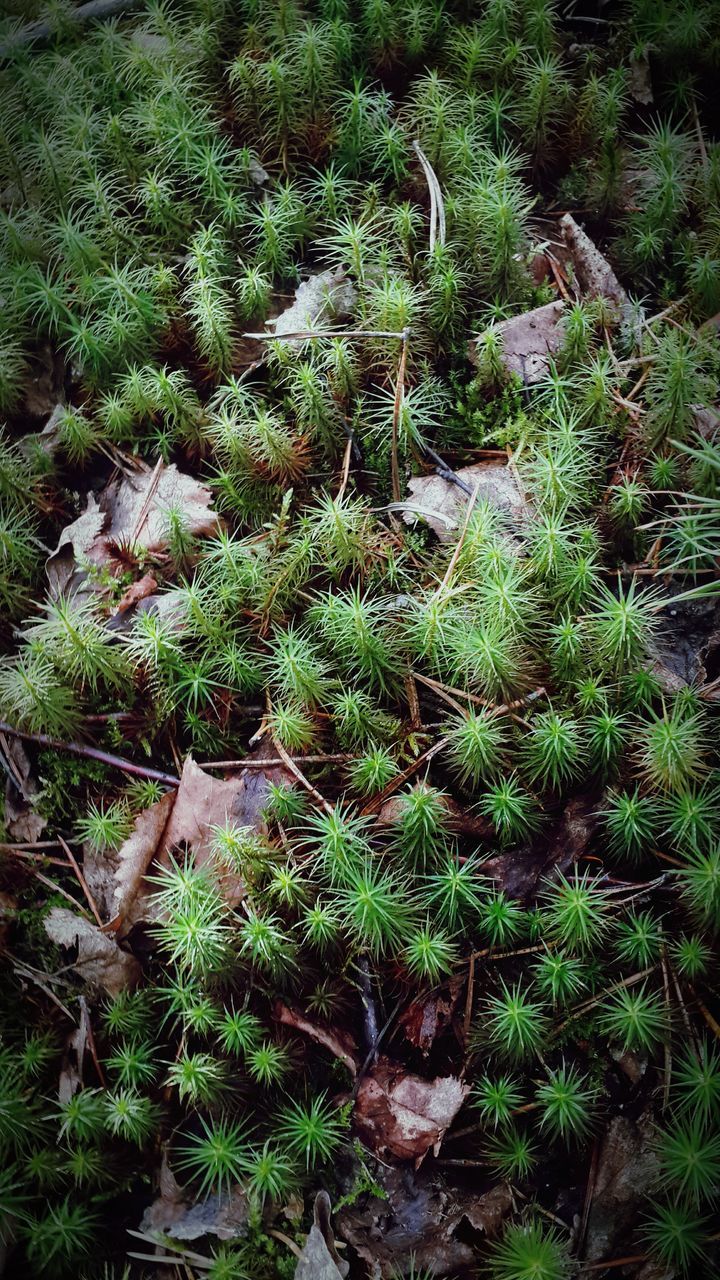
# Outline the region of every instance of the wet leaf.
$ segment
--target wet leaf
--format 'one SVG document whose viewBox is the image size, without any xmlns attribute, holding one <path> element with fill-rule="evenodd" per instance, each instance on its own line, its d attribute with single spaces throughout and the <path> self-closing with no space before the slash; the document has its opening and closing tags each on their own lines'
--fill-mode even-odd
<svg viewBox="0 0 720 1280">
<path fill-rule="evenodd" d="M 121 950 L 114 938 L 103 933 L 98 926 L 65 908 L 53 907 L 44 920 L 45 931 L 52 942 L 63 948 L 71 949 L 77 948 L 77 958 L 72 964 L 73 969 L 89 988 L 102 988 L 112 997 L 137 984 L 141 975 L 140 966 L 135 958 Z"/>
<path fill-rule="evenodd" d="M 330 1221 L 331 1206 L 329 1196 L 322 1190 L 316 1197 L 314 1205 L 314 1220 L 296 1267 L 294 1280 L 344 1280 L 349 1270 L 349 1264 L 341 1259 L 335 1246 L 335 1241 Z"/>
<path fill-rule="evenodd" d="M 439 475 L 432 474 L 410 478 L 408 485 L 410 497 L 404 505 L 403 519 L 409 524 L 415 524 L 419 518 L 425 521 L 436 534 L 441 543 L 455 543 L 463 520 L 470 495 L 457 485 Z M 529 514 L 525 498 L 518 487 L 511 468 L 500 462 L 481 462 L 461 469 L 455 473 L 471 491 L 478 489 L 478 501 L 490 503 L 506 515 L 514 526 L 519 530 Z"/>
<path fill-rule="evenodd" d="M 531 385 L 541 380 L 550 371 L 550 362 L 558 353 L 564 340 L 564 328 L 563 319 L 564 305 L 562 301 L 555 301 L 501 322 L 495 328 L 502 341 L 502 360 L 508 373 L 516 375 L 525 385 Z M 476 339 L 469 344 L 468 353 L 471 361 L 477 364 Z"/>
</svg>

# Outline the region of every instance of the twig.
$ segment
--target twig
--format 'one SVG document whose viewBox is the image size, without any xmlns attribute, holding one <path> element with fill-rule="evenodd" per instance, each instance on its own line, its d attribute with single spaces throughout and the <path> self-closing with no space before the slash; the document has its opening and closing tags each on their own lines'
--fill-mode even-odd
<svg viewBox="0 0 720 1280">
<path fill-rule="evenodd" d="M 13 969 L 17 975 L 34 983 L 67 1017 L 74 1025 L 75 1019 L 64 1003 L 56 995 L 35 973 L 10 955 Z"/>
<path fill-rule="evenodd" d="M 102 930 L 103 926 L 103 921 L 100 915 L 94 898 L 90 890 L 84 875 L 71 850 L 63 838 L 59 837 L 59 842 L 62 847 L 83 891 L 87 901 L 98 925 Z"/>
<path fill-rule="evenodd" d="M 78 902 L 75 898 L 60 885 L 44 875 L 39 871 L 29 866 L 28 870 L 31 875 L 42 883 L 54 893 L 58 893 L 71 903 L 73 907 L 83 915 L 89 918 L 90 914 L 83 905 Z"/>
<path fill-rule="evenodd" d="M 472 487 L 463 480 L 447 465 L 439 454 L 430 446 L 423 442 L 422 447 L 423 452 L 436 463 L 436 471 L 443 478 L 454 484 L 469 496 L 472 496 Z M 503 451 L 502 456 L 506 456 Z"/>
<path fill-rule="evenodd" d="M 0 854 L 4 854 L 25 860 L 60 866 L 60 867 L 67 868 L 67 860 L 40 853 L 35 853 L 30 850 L 0 843 Z M 55 845 L 56 841 L 51 843 Z"/>
<path fill-rule="evenodd" d="M 663 1112 L 667 1110 L 670 1094 L 672 1063 L 672 1055 L 670 1041 L 670 1037 L 666 1037 L 664 1044 L 664 1074 L 662 1108 Z M 670 988 L 666 947 L 664 943 L 661 952 L 661 960 L 665 1005 L 669 1025 L 671 1016 L 671 1009 Z"/>
<path fill-rule="evenodd" d="M 334 808 L 308 780 L 291 757 L 287 754 L 279 741 L 273 736 L 272 741 L 281 761 L 293 774 L 301 784 L 323 809 L 329 814 L 334 813 Z"/>
<path fill-rule="evenodd" d="M 618 990 L 634 985 L 656 970 L 658 966 L 654 965 L 627 978 L 618 981 L 610 985 L 597 995 L 577 1006 L 560 1025 L 551 1031 L 550 1038 L 555 1039 L 571 1022 L 602 1002 L 607 996 Z M 717 1029 L 720 1035 L 720 1028 Z"/>
<path fill-rule="evenodd" d="M 475 956 L 471 954 L 468 973 L 468 981 L 466 999 L 463 1023 L 463 1038 L 466 1046 L 468 1041 L 471 1021 L 474 993 L 475 967 Z"/>
<path fill-rule="evenodd" d="M 158 487 L 162 468 L 164 464 L 162 458 L 159 458 L 151 476 L 144 499 L 137 517 L 128 542 L 130 547 L 134 547 L 137 542 L 148 515 L 150 507 Z"/>
<path fill-rule="evenodd" d="M 69 8 L 63 10 L 63 21 L 79 24 L 87 20 L 107 18 L 135 7 L 139 0 L 89 0 L 89 2 L 79 6 L 75 9 Z M 0 46 L 0 57 L 7 57 L 15 50 L 30 44 L 46 40 L 52 36 L 55 30 L 54 24 L 48 21 L 35 21 L 10 34 Z"/>
<path fill-rule="evenodd" d="M 275 340 L 280 341 L 295 339 L 317 339 L 341 337 L 353 339 L 372 338 L 395 339 L 404 339 L 406 331 L 354 330 L 332 329 L 324 330 L 301 330 L 278 334 L 266 332 L 256 333 L 243 333 L 243 337 L 249 339 L 271 341 Z"/>
<path fill-rule="evenodd" d="M 287 764 L 288 758 L 293 763 L 300 765 L 334 763 L 341 763 L 353 758 L 346 753 L 334 753 L 326 754 L 320 753 L 302 756 L 294 756 L 240 759 L 203 762 L 199 767 L 206 769 L 212 768 L 217 769 L 224 768 L 263 769 L 267 767 L 276 767 L 282 764 Z"/>
<path fill-rule="evenodd" d="M 14 727 L 0 720 L 0 731 L 33 743 L 42 747 L 74 754 L 84 758 L 92 759 L 130 774 L 161 782 L 168 786 L 179 787 L 180 783 L 179 778 L 145 766 L 139 765 L 120 757 L 78 742 L 62 742 L 43 734 L 24 731 Z"/>
<path fill-rule="evenodd" d="M 378 1039 L 378 1029 L 377 1016 L 374 998 L 372 991 L 372 983 L 367 955 L 361 953 L 357 958 L 355 966 L 359 974 L 358 985 L 360 991 L 363 1008 L 363 1021 L 366 1043 L 368 1047 L 371 1062 L 374 1056 Z"/>
<path fill-rule="evenodd" d="M 336 498 L 336 502 L 341 502 L 349 479 L 350 466 L 353 450 L 353 438 L 351 433 L 348 437 L 344 456 L 343 469 L 340 486 Z"/>
<path fill-rule="evenodd" d="M 404 329 L 402 336 L 402 343 L 395 390 L 392 424 L 391 459 L 391 471 L 393 500 L 399 503 L 402 499 L 400 484 L 398 454 L 398 439 L 400 420 L 404 398 L 405 377 L 409 336 L 410 330 Z"/>
<path fill-rule="evenodd" d="M 87 1042 L 100 1084 L 104 1089 L 106 1086 L 106 1080 L 97 1052 L 88 1004 L 84 995 L 79 995 L 79 1003 L 85 1018 L 85 1027 Z"/>
</svg>

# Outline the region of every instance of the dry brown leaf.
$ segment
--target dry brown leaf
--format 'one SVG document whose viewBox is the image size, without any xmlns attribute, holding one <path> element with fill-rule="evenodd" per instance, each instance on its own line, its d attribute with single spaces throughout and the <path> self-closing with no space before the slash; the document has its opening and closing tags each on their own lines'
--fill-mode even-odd
<svg viewBox="0 0 720 1280">
<path fill-rule="evenodd" d="M 329 1051 L 333 1056 L 344 1062 L 353 1077 L 357 1075 L 361 1059 L 356 1042 L 348 1032 L 336 1028 L 330 1029 L 308 1019 L 278 1000 L 273 1007 L 273 1016 L 280 1023 L 302 1032 Z"/>
<path fill-rule="evenodd" d="M 314 1205 L 314 1220 L 297 1264 L 293 1280 L 344 1280 L 349 1270 L 349 1264 L 341 1259 L 335 1246 L 335 1241 L 330 1221 L 331 1205 L 329 1197 L 325 1191 L 320 1191 L 316 1197 Z"/>
<path fill-rule="evenodd" d="M 30 760 L 21 740 L 3 736 L 2 749 L 11 767 L 5 786 L 5 801 L 4 824 L 5 830 L 10 840 L 19 842 L 32 844 L 38 841 L 46 826 L 46 821 L 34 808 L 35 799 L 40 795 L 41 789 L 32 773 Z"/>
<path fill-rule="evenodd" d="M 414 524 L 420 517 L 431 527 L 442 543 L 455 543 L 470 496 L 457 485 L 436 474 L 409 478 L 408 486 L 410 498 L 406 503 L 403 517 L 406 523 Z M 530 514 L 525 499 L 518 487 L 511 468 L 501 462 L 482 462 L 459 470 L 455 474 L 473 491 L 478 488 L 478 501 L 485 501 L 496 507 L 509 518 L 510 525 L 520 529 Z"/>
<path fill-rule="evenodd" d="M 465 980 L 463 976 L 456 976 L 450 980 L 445 988 L 433 992 L 420 995 L 408 1005 L 398 1020 L 409 1042 L 426 1054 L 428 1053 L 438 1035 L 442 1033 L 449 1025 Z"/>
<path fill-rule="evenodd" d="M 135 822 L 133 831 L 116 855 L 116 866 L 113 878 L 113 894 L 110 912 L 113 918 L 126 919 L 142 885 L 143 879 L 166 830 L 175 802 L 175 792 L 167 792 L 159 801 L 139 814 Z"/>
<path fill-rule="evenodd" d="M 618 280 L 610 264 L 591 239 L 569 214 L 565 214 L 559 222 L 561 234 L 571 254 L 577 281 L 583 293 L 590 297 L 603 297 L 615 303 L 621 311 L 628 307 L 629 302 L 628 295 Z"/>
<path fill-rule="evenodd" d="M 131 476 L 124 475 L 110 482 L 97 498 L 90 493 L 85 513 L 63 530 L 56 548 L 48 559 L 47 568 L 50 591 L 54 595 L 70 590 L 94 591 L 95 587 L 87 568 L 102 569 L 117 563 L 115 549 L 119 546 L 140 546 L 153 556 L 167 550 L 167 511 L 177 507 L 182 511 L 189 532 L 196 537 L 208 536 L 216 532 L 221 524 L 220 517 L 211 510 L 212 495 L 209 488 L 171 465 L 161 464 L 154 472 L 140 471 Z"/>
<path fill-rule="evenodd" d="M 49 939 L 60 947 L 77 949 L 77 958 L 71 966 L 89 987 L 102 987 L 112 998 L 124 990 L 137 984 L 141 975 L 140 965 L 134 957 L 122 951 L 113 937 L 108 937 L 95 925 L 65 908 L 53 907 L 43 922 Z"/>
<path fill-rule="evenodd" d="M 533 384 L 541 380 L 550 370 L 550 361 L 559 351 L 564 340 L 564 330 L 563 317 L 564 305 L 562 301 L 554 301 L 543 306 L 503 321 L 496 325 L 496 331 L 502 340 L 502 360 L 508 373 L 516 375 L 525 385 Z M 474 363 L 478 363 L 477 340 L 471 340 L 468 349 L 469 358 Z"/>
<path fill-rule="evenodd" d="M 182 1198 L 182 1193 L 175 1182 L 175 1190 L 171 1186 L 166 1194 L 162 1194 L 145 1212 L 140 1225 L 140 1232 L 155 1239 L 160 1243 L 165 1235 L 177 1241 L 190 1242 L 211 1234 L 221 1240 L 239 1239 L 246 1235 L 250 1208 L 245 1190 L 239 1185 L 233 1186 L 228 1194 L 210 1196 L 205 1200 L 192 1204 Z"/>
<path fill-rule="evenodd" d="M 599 820 L 595 797 L 580 795 L 569 801 L 550 838 L 540 834 L 528 845 L 495 856 L 484 861 L 482 865 L 482 874 L 492 877 L 508 896 L 525 904 L 531 903 L 545 879 L 560 872 L 564 874 L 573 863 L 582 857 L 597 827 Z"/>
<path fill-rule="evenodd" d="M 592 1203 L 589 1216 L 584 1258 L 590 1263 L 610 1256 L 636 1224 L 641 1204 L 657 1182 L 659 1167 L 656 1145 L 656 1129 L 649 1114 L 643 1114 L 636 1122 L 623 1116 L 615 1116 L 610 1120 L 601 1145 Z"/>
<path fill-rule="evenodd" d="M 185 762 L 179 788 L 169 793 L 137 818 L 133 832 L 114 857 L 114 875 L 112 904 L 107 906 L 113 917 L 122 919 L 124 930 L 142 920 L 152 920 L 155 915 L 150 888 L 143 880 L 153 860 L 160 867 L 169 867 L 173 850 L 185 848 L 191 851 L 196 865 L 203 866 L 210 857 L 213 827 L 228 824 L 265 830 L 261 814 L 268 797 L 268 783 L 288 781 L 289 773 L 281 766 L 245 769 L 225 780 L 213 777 L 188 757 Z M 241 877 L 229 872 L 218 874 L 218 881 L 226 901 L 233 907 L 245 894 Z"/>
<path fill-rule="evenodd" d="M 353 315 L 357 301 L 357 295 L 353 285 L 342 268 L 334 270 L 330 269 L 311 276 L 297 287 L 292 305 L 271 322 L 277 336 L 315 328 L 320 329 L 331 327 L 339 320 Z M 299 345 L 300 339 L 292 345 Z"/>
<path fill-rule="evenodd" d="M 157 590 L 158 584 L 154 576 L 148 573 L 136 582 L 132 583 L 127 589 L 117 604 L 116 613 L 121 615 L 141 601 L 152 595 Z"/>
<path fill-rule="evenodd" d="M 426 1080 L 407 1072 L 401 1065 L 381 1056 L 360 1083 L 353 1117 L 355 1126 L 363 1140 L 380 1155 L 390 1155 L 399 1159 L 421 1161 L 431 1148 L 437 1150 L 447 1129 L 459 1111 L 469 1091 L 469 1086 L 457 1077 L 449 1076 Z"/>
<path fill-rule="evenodd" d="M 83 1084 L 84 1055 L 90 1044 L 91 1026 L 87 1001 L 81 996 L 79 1000 L 80 1016 L 79 1024 L 66 1040 L 65 1048 L 58 1086 L 58 1099 L 61 1104 L 67 1102 Z"/>
</svg>

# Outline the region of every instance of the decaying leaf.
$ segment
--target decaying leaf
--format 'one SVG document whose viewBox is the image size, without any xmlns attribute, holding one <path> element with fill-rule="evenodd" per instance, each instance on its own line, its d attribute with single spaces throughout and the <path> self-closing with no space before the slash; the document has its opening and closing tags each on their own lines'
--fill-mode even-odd
<svg viewBox="0 0 720 1280">
<path fill-rule="evenodd" d="M 173 850 L 184 849 L 191 851 L 195 864 L 202 867 L 210 856 L 213 827 L 229 824 L 263 830 L 262 810 L 267 801 L 269 782 L 280 783 L 290 776 L 283 766 L 243 769 L 227 779 L 214 778 L 188 757 L 185 762 L 179 787 L 138 816 L 132 833 L 117 853 L 109 858 L 113 871 L 112 899 L 106 901 L 106 908 L 113 918 L 122 921 L 123 931 L 139 921 L 154 919 L 152 894 L 144 879 L 150 864 L 168 867 Z M 228 872 L 217 874 L 223 894 L 230 905 L 237 905 L 245 892 L 240 876 Z"/>
<path fill-rule="evenodd" d="M 422 519 L 429 525 L 442 543 L 452 543 L 456 541 L 470 496 L 456 484 L 437 475 L 411 477 L 408 483 L 410 498 L 406 503 L 403 517 L 406 523 L 413 524 Z M 510 525 L 520 530 L 529 513 L 526 501 L 518 486 L 510 467 L 500 462 L 490 460 L 457 470 L 456 474 L 473 492 L 477 488 L 479 502 L 485 501 L 498 508 L 508 518 Z"/>
<path fill-rule="evenodd" d="M 589 297 L 603 297 L 613 302 L 623 312 L 630 302 L 626 292 L 618 280 L 610 264 L 591 239 L 569 214 L 565 214 L 560 221 L 559 226 L 563 239 L 571 254 L 577 280 L 583 294 Z"/>
<path fill-rule="evenodd" d="M 314 1042 L 323 1046 L 335 1057 L 346 1065 L 352 1076 L 356 1076 L 361 1064 L 361 1056 L 354 1038 L 349 1033 L 337 1028 L 329 1028 L 313 1021 L 278 1000 L 273 1007 L 273 1016 L 279 1022 L 309 1036 Z"/>
<path fill-rule="evenodd" d="M 541 380 L 550 371 L 550 360 L 560 351 L 564 338 L 564 328 L 563 319 L 564 305 L 562 301 L 555 301 L 501 322 L 495 328 L 502 341 L 502 361 L 508 373 L 516 375 L 525 385 L 531 385 Z M 477 340 L 472 340 L 468 348 L 469 359 L 474 363 L 478 363 Z"/>
<path fill-rule="evenodd" d="M 164 1193 L 144 1212 L 139 1231 L 161 1242 L 163 1236 L 182 1242 L 194 1241 L 209 1234 L 221 1240 L 239 1239 L 246 1235 L 250 1208 L 244 1188 L 239 1185 L 233 1186 L 229 1194 L 215 1194 L 197 1203 L 189 1203 L 175 1183 L 175 1191 L 166 1186 Z"/>
<path fill-rule="evenodd" d="M 492 877 L 508 896 L 525 904 L 532 902 L 545 879 L 559 872 L 564 874 L 572 864 L 583 855 L 598 824 L 598 806 L 593 798 L 581 795 L 569 801 L 550 839 L 541 834 L 527 845 L 492 857 L 483 862 L 483 874 Z"/>
<path fill-rule="evenodd" d="M 422 1169 L 418 1172 L 402 1168 L 377 1164 L 372 1174 L 384 1189 L 385 1198 L 369 1197 L 366 1201 L 341 1210 L 336 1219 L 337 1234 L 347 1241 L 371 1268 L 371 1274 L 389 1280 L 407 1272 L 413 1262 L 416 1270 L 440 1276 L 452 1274 L 477 1262 L 477 1249 L 468 1243 L 471 1228 L 481 1236 L 494 1237 L 513 1206 L 512 1192 L 505 1183 L 477 1193 L 450 1188 L 440 1176 Z"/>
<path fill-rule="evenodd" d="M 77 949 L 77 958 L 71 966 L 90 988 L 101 987 L 112 997 L 137 984 L 141 974 L 140 966 L 135 958 L 121 950 L 114 938 L 107 936 L 95 925 L 65 908 L 53 907 L 44 920 L 45 931 L 52 942 L 64 948 Z"/>
<path fill-rule="evenodd" d="M 422 994 L 410 1003 L 398 1020 L 408 1041 L 427 1055 L 436 1038 L 450 1025 L 464 981 L 463 976 L 455 976 L 441 989 Z"/>
<path fill-rule="evenodd" d="M 445 1132 L 460 1109 L 469 1091 L 469 1086 L 454 1075 L 427 1080 L 408 1072 L 397 1063 L 380 1056 L 373 1067 L 360 1082 L 353 1117 L 355 1127 L 364 1141 L 376 1152 L 405 1160 L 421 1161 L 430 1149 L 438 1149 Z"/>
<path fill-rule="evenodd" d="M 355 288 L 342 268 L 334 270 L 328 270 L 312 275 L 297 287 L 293 303 L 272 322 L 276 336 L 312 329 L 328 328 L 341 319 L 347 318 L 353 314 L 357 301 Z M 292 345 L 300 345 L 302 340 L 295 340 Z"/>
<path fill-rule="evenodd" d="M 655 1145 L 655 1127 L 650 1116 L 644 1113 L 636 1122 L 619 1115 L 611 1119 L 602 1142 L 592 1203 L 589 1215 L 584 1257 L 589 1262 L 612 1256 L 616 1244 L 627 1238 L 627 1233 L 636 1225 L 642 1201 L 657 1183 L 659 1165 Z"/>
<path fill-rule="evenodd" d="M 360 1080 L 356 1096 L 353 1118 L 355 1129 L 372 1150 L 404 1160 L 421 1161 L 431 1147 L 437 1149 L 446 1130 L 459 1110 L 470 1088 L 457 1077 L 448 1076 L 427 1080 L 408 1072 L 400 1065 L 381 1055 Z M 280 1022 L 304 1033 L 346 1064 L 353 1076 L 358 1077 L 361 1059 L 356 1043 L 348 1033 L 324 1027 L 278 1001 L 274 1007 L 274 1016 Z"/>
<path fill-rule="evenodd" d="M 139 814 L 135 822 L 133 831 L 113 859 L 116 865 L 112 881 L 112 902 L 105 907 L 113 918 L 126 919 L 142 885 L 143 878 L 166 830 L 175 802 L 175 792 L 167 792 L 160 800 Z"/>
<path fill-rule="evenodd" d="M 320 1191 L 314 1200 L 314 1220 L 296 1267 L 294 1280 L 344 1280 L 349 1270 L 349 1264 L 341 1259 L 337 1251 L 330 1220 L 331 1206 L 329 1197 L 325 1191 Z"/>
<path fill-rule="evenodd" d="M 451 795 L 441 795 L 440 800 L 447 813 L 447 829 L 455 834 L 474 837 L 478 839 L 489 839 L 494 835 L 494 829 L 491 823 L 481 815 L 472 813 L 461 805 Z M 384 801 L 377 814 L 377 825 L 393 826 L 400 821 L 405 807 L 404 796 L 393 795 Z"/>
<path fill-rule="evenodd" d="M 39 840 L 47 824 L 45 819 L 35 809 L 35 802 L 41 790 L 32 772 L 30 760 L 20 739 L 2 736 L 2 749 L 9 766 L 5 792 L 4 829 L 11 840 L 33 844 Z"/>
<path fill-rule="evenodd" d="M 153 472 L 143 471 L 111 481 L 97 497 L 90 493 L 85 512 L 63 530 L 56 548 L 47 561 L 48 582 L 51 594 L 80 590 L 89 592 L 95 589 L 92 572 L 117 566 L 117 547 L 140 547 L 153 556 L 167 551 L 168 541 L 167 519 L 169 510 L 175 508 L 181 511 L 188 530 L 195 537 L 209 536 L 220 528 L 220 517 L 211 509 L 212 495 L 208 487 L 178 470 L 176 466 L 161 464 Z"/>
<path fill-rule="evenodd" d="M 79 1024 L 67 1038 L 58 1085 L 58 1098 L 61 1103 L 67 1102 L 80 1087 L 83 1081 L 84 1057 L 89 1044 L 91 1028 L 88 1005 L 84 997 L 80 996 L 79 1000 L 80 1016 Z"/>
</svg>

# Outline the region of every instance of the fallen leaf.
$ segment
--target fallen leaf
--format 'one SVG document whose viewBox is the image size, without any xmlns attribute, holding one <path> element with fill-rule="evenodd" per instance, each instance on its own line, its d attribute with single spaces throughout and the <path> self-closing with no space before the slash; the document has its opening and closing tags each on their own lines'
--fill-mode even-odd
<svg viewBox="0 0 720 1280">
<path fill-rule="evenodd" d="M 551 360 L 561 348 L 565 336 L 563 319 L 564 303 L 558 300 L 496 324 L 496 331 L 502 340 L 502 360 L 508 373 L 516 375 L 526 386 L 540 381 L 549 371 Z M 478 339 L 470 341 L 468 349 L 469 358 L 473 363 L 478 364 L 477 347 Z"/>
<path fill-rule="evenodd" d="M 479 839 L 490 839 L 494 834 L 494 829 L 489 820 L 462 807 L 452 796 L 442 794 L 440 798 L 447 815 L 447 829 L 455 834 L 475 837 Z M 388 798 L 378 810 L 376 822 L 381 825 L 395 825 L 400 821 L 406 805 L 404 795 L 395 795 Z"/>
<path fill-rule="evenodd" d="M 320 1191 L 316 1197 L 314 1205 L 314 1220 L 297 1264 L 293 1280 L 344 1280 L 349 1270 L 349 1264 L 341 1259 L 337 1251 L 330 1220 L 331 1206 L 329 1197 L 325 1191 Z"/>
<path fill-rule="evenodd" d="M 485 860 L 482 865 L 482 874 L 492 877 L 508 896 L 526 905 L 532 902 L 544 880 L 559 872 L 564 873 L 585 852 L 596 829 L 599 819 L 595 800 L 583 795 L 574 798 L 569 802 L 549 838 L 541 834 L 529 844 Z"/>
<path fill-rule="evenodd" d="M 152 595 L 157 589 L 158 584 L 153 574 L 147 573 L 140 579 L 129 586 L 119 601 L 116 606 L 116 613 L 121 615 L 134 606 L 140 601 Z"/>
<path fill-rule="evenodd" d="M 108 937 L 95 925 L 65 908 L 53 907 L 44 920 L 45 931 L 52 942 L 61 947 L 77 949 L 77 958 L 71 966 L 90 988 L 102 987 L 112 998 L 122 991 L 137 984 L 141 975 L 140 965 L 134 957 L 122 951 L 113 937 Z"/>
<path fill-rule="evenodd" d="M 138 921 L 155 919 L 152 890 L 144 879 L 152 862 L 161 867 L 170 867 L 172 851 L 184 848 L 190 851 L 196 866 L 203 866 L 211 855 L 212 827 L 228 823 L 265 831 L 262 812 L 267 800 L 269 782 L 289 781 L 290 774 L 283 766 L 243 769 L 225 780 L 214 777 L 199 767 L 189 756 L 185 762 L 178 790 L 168 793 L 137 818 L 132 834 L 112 858 L 113 878 L 112 904 L 106 900 L 106 909 L 123 922 L 123 932 Z M 226 901 L 232 906 L 237 905 L 244 895 L 244 885 L 241 877 L 229 871 L 215 874 Z"/>
<path fill-rule="evenodd" d="M 413 525 L 420 516 L 436 534 L 441 543 L 455 543 L 470 496 L 457 485 L 438 474 L 411 477 L 408 482 L 410 500 L 404 504 L 403 521 Z M 520 531 L 530 513 L 524 496 L 517 485 L 512 468 L 503 463 L 491 461 L 478 463 L 461 469 L 454 473 L 473 491 L 478 488 L 478 501 L 484 501 L 496 507 L 508 518 L 510 526 Z"/>
<path fill-rule="evenodd" d="M 394 1280 L 414 1266 L 415 1271 L 440 1276 L 452 1274 L 477 1262 L 477 1250 L 468 1243 L 470 1232 L 468 1224 L 482 1236 L 493 1237 L 513 1207 L 512 1193 L 505 1183 L 479 1193 L 452 1188 L 437 1174 L 423 1169 L 417 1172 L 405 1167 L 384 1166 L 378 1163 L 372 1170 L 373 1176 L 386 1193 L 385 1198 L 373 1197 L 343 1209 L 336 1214 L 336 1231 L 370 1267 L 372 1275 Z"/>
<path fill-rule="evenodd" d="M 42 791 L 32 773 L 30 760 L 21 741 L 2 735 L 2 749 L 11 766 L 5 787 L 4 829 L 11 841 L 33 844 L 39 840 L 47 824 L 45 819 L 33 807 Z"/>
<path fill-rule="evenodd" d="M 623 312 L 629 307 L 628 295 L 618 280 L 610 264 L 591 239 L 569 214 L 565 214 L 560 221 L 559 225 L 562 236 L 571 254 L 577 281 L 583 293 L 590 297 L 603 297 L 613 302 Z"/>
<path fill-rule="evenodd" d="M 464 977 L 456 976 L 441 990 L 422 994 L 410 1003 L 399 1018 L 398 1022 L 409 1042 L 427 1055 L 435 1040 L 450 1024 L 464 981 Z"/>
<path fill-rule="evenodd" d="M 210 1234 L 221 1240 L 240 1239 L 246 1235 L 250 1208 L 246 1192 L 241 1185 L 234 1185 L 228 1194 L 215 1194 L 198 1203 L 190 1203 L 184 1199 L 176 1183 L 174 1189 L 166 1177 L 165 1193 L 153 1202 L 144 1213 L 140 1226 L 140 1232 L 150 1236 L 161 1245 L 163 1236 L 174 1240 L 189 1242 Z"/>
<path fill-rule="evenodd" d="M 175 802 L 175 792 L 167 792 L 161 799 L 137 816 L 132 833 L 113 857 L 115 865 L 112 881 L 112 900 L 104 903 L 105 909 L 112 918 L 126 919 L 142 885 L 143 879 L 166 830 Z M 91 890 L 95 893 L 93 884 L 89 881 Z"/>
<path fill-rule="evenodd" d="M 332 1055 L 345 1064 L 354 1078 L 357 1074 L 361 1063 L 361 1059 L 357 1045 L 353 1037 L 341 1029 L 330 1029 L 307 1018 L 278 999 L 273 1008 L 273 1016 L 281 1024 L 302 1032 L 329 1051 Z"/>
<path fill-rule="evenodd" d="M 87 1002 L 82 995 L 79 1000 L 80 1015 L 79 1026 L 67 1037 L 58 1086 L 58 1098 L 61 1104 L 67 1102 L 83 1084 L 84 1053 L 88 1047 L 91 1027 Z"/>
<path fill-rule="evenodd" d="M 656 1129 L 647 1112 L 636 1121 L 617 1115 L 610 1120 L 601 1144 L 593 1197 L 589 1215 L 584 1258 L 589 1262 L 612 1256 L 616 1246 L 626 1239 L 628 1233 L 636 1226 L 642 1202 L 657 1183 L 659 1164 L 654 1142 Z"/>
<path fill-rule="evenodd" d="M 310 329 L 331 327 L 334 323 L 353 314 L 357 301 L 357 295 L 353 285 L 342 268 L 334 270 L 327 270 L 311 276 L 297 287 L 293 303 L 271 322 L 276 336 Z M 294 345 L 301 345 L 302 340 L 295 340 Z"/>
<path fill-rule="evenodd" d="M 400 1064 L 380 1056 L 359 1084 L 353 1116 L 354 1125 L 363 1140 L 380 1155 L 390 1155 L 399 1159 L 421 1161 L 430 1149 L 438 1150 L 445 1132 L 460 1109 L 469 1091 L 469 1086 L 455 1076 L 437 1077 L 429 1081 L 408 1072 Z"/>
<path fill-rule="evenodd" d="M 642 105 L 652 105 L 654 101 L 652 85 L 650 64 L 647 51 L 632 53 L 629 62 L 630 73 L 629 82 L 629 88 L 631 96 L 634 100 Z"/>
<path fill-rule="evenodd" d="M 658 680 L 665 693 L 677 693 L 689 686 L 698 687 L 713 677 L 714 668 L 717 664 L 716 652 L 720 638 L 720 604 L 715 597 L 695 600 L 681 600 L 675 605 L 670 598 L 662 616 L 662 631 L 648 646 L 649 668 Z M 670 587 L 667 592 L 670 597 L 674 588 Z M 674 589 L 679 593 L 680 586 Z"/>
<path fill-rule="evenodd" d="M 87 570 L 113 569 L 118 566 L 116 550 L 120 546 L 139 546 L 151 555 L 158 555 L 167 550 L 167 511 L 172 508 L 181 509 L 189 532 L 196 537 L 211 536 L 221 525 L 220 517 L 211 509 L 212 495 L 209 488 L 171 465 L 162 464 L 154 471 L 139 471 L 131 476 L 124 475 L 110 482 L 98 496 L 89 495 L 85 512 L 63 530 L 56 548 L 47 561 L 49 588 L 53 595 L 75 590 L 91 592 L 98 588 Z"/>
</svg>

